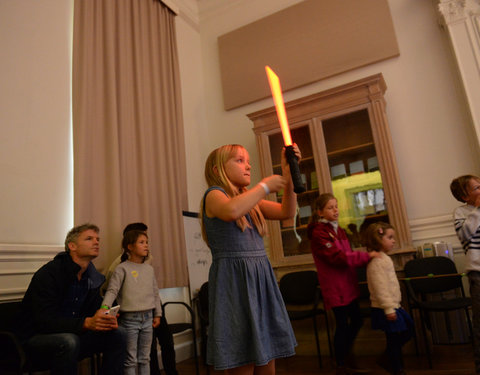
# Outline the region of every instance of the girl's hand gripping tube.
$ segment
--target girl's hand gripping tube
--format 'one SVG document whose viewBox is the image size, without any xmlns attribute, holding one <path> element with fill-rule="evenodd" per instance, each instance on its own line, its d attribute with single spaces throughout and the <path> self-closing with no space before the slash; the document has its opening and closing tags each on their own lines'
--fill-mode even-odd
<svg viewBox="0 0 480 375">
<path fill-rule="evenodd" d="M 306 190 L 302 181 L 297 157 L 296 158 L 295 152 L 292 145 L 288 145 L 290 146 L 286 146 L 285 153 L 286 158 L 288 163 L 290 167 L 290 173 L 291 175 L 295 193 L 302 193 Z"/>
</svg>

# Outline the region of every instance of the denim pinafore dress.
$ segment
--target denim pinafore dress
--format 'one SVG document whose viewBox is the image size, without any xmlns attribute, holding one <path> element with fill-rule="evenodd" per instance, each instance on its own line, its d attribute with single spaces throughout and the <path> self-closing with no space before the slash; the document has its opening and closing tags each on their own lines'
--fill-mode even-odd
<svg viewBox="0 0 480 375">
<path fill-rule="evenodd" d="M 209 244 L 212 254 L 212 263 L 209 273 L 209 321 L 207 351 L 207 363 L 214 366 L 217 371 L 241 366 L 252 363 L 258 366 L 265 365 L 273 359 L 295 355 L 294 348 L 297 344 L 276 279 L 264 248 L 263 240 L 253 224 L 249 215 L 246 216 L 252 227 L 242 232 L 235 222 L 226 222 L 216 218 L 207 218 L 203 207 L 203 219 Z M 213 188 L 225 192 L 221 187 L 211 187 L 206 191 L 204 198 Z"/>
</svg>

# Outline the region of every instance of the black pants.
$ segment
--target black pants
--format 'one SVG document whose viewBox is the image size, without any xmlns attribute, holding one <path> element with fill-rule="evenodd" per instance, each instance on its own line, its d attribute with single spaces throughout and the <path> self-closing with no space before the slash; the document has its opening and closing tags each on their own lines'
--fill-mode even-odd
<svg viewBox="0 0 480 375">
<path fill-rule="evenodd" d="M 119 375 L 123 374 L 124 361 L 126 353 L 126 333 L 121 326 L 118 329 L 105 332 L 98 332 L 88 331 L 80 335 L 70 333 L 48 334 L 36 335 L 26 341 L 23 345 L 28 358 L 32 364 L 34 368 L 50 369 L 52 375 L 77 375 L 77 369 L 78 361 L 82 359 L 90 356 L 94 353 L 103 353 L 102 366 L 101 373 L 105 375 Z"/>
<path fill-rule="evenodd" d="M 158 361 L 157 344 L 157 339 L 160 346 L 163 366 L 163 368 L 167 375 L 177 375 L 175 353 L 173 337 L 168 327 L 168 324 L 165 317 L 162 316 L 158 327 L 154 329 L 154 332 L 150 357 L 150 375 L 160 375 L 160 370 Z"/>
<path fill-rule="evenodd" d="M 401 332 L 385 332 L 387 344 L 386 347 L 386 353 L 390 362 L 390 365 L 394 373 L 395 373 L 404 368 L 403 364 L 402 347 L 406 343 L 412 338 L 413 334 L 413 329 L 409 329 Z"/>
<path fill-rule="evenodd" d="M 363 324 L 363 319 L 361 316 L 359 305 L 357 300 L 356 300 L 345 306 L 333 307 L 332 309 L 334 313 L 336 321 L 336 328 L 334 338 L 335 357 L 337 365 L 341 366 L 345 365 L 345 361 L 352 348 L 354 340 Z"/>
</svg>

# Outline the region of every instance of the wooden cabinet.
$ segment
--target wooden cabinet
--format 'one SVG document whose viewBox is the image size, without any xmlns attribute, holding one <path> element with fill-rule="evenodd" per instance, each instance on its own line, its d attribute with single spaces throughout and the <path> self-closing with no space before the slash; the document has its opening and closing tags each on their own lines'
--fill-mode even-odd
<svg viewBox="0 0 480 375">
<path fill-rule="evenodd" d="M 302 152 L 300 170 L 306 189 L 305 193 L 298 194 L 297 216 L 293 219 L 281 222 L 269 222 L 269 232 L 266 243 L 266 248 L 274 268 L 287 267 L 311 266 L 313 262 L 307 232 L 307 227 L 313 208 L 314 201 L 321 193 L 332 192 L 338 199 L 340 213 L 339 224 L 347 230 L 353 247 L 362 248 L 361 232 L 371 221 L 389 221 L 395 228 L 399 251 L 411 247 L 411 237 L 386 116 L 384 95 L 386 85 L 382 75 L 378 74 L 330 90 L 285 103 L 293 140 L 298 144 Z M 281 174 L 280 153 L 283 141 L 274 106 L 248 115 L 252 122 L 261 161 L 261 172 L 264 177 L 274 173 Z M 270 194 L 269 199 L 281 201 L 280 193 Z"/>
</svg>

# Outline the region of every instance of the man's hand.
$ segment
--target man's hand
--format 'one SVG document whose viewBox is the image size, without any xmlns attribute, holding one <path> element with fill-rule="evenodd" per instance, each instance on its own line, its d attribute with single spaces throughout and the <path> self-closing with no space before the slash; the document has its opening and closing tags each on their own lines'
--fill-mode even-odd
<svg viewBox="0 0 480 375">
<path fill-rule="evenodd" d="M 86 330 L 97 331 L 108 331 L 113 330 L 118 328 L 117 318 L 106 313 L 106 309 L 98 309 L 93 317 L 87 317 L 84 322 L 83 328 Z"/>
<path fill-rule="evenodd" d="M 157 328 L 160 324 L 160 317 L 154 317 L 153 320 L 153 328 Z"/>
</svg>

